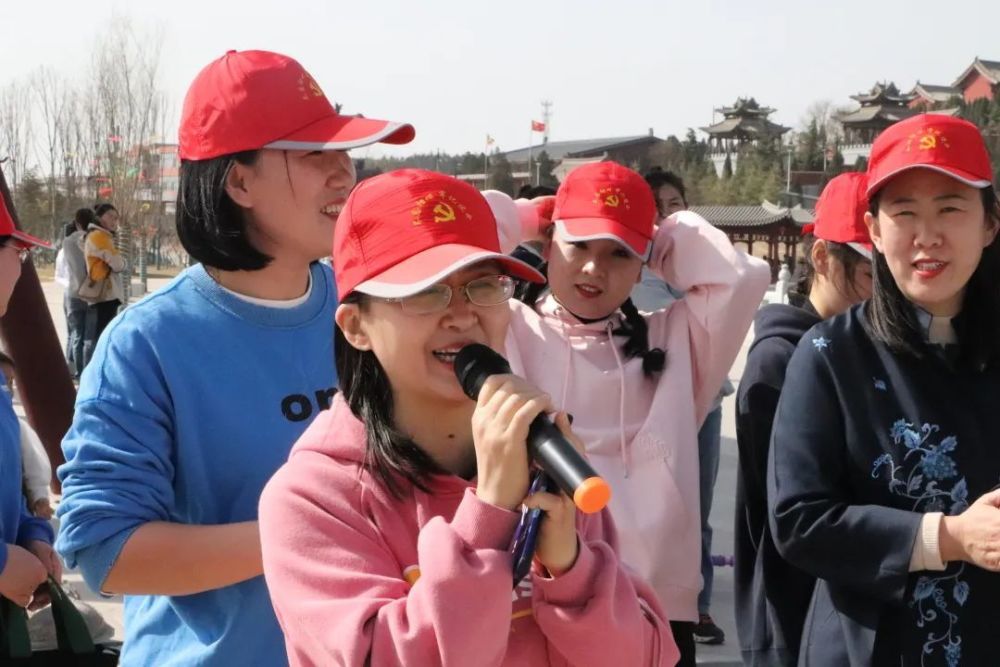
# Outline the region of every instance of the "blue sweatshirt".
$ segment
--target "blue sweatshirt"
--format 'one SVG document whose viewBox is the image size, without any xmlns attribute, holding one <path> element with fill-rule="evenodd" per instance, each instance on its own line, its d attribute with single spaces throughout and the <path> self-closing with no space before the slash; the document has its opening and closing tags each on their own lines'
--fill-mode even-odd
<svg viewBox="0 0 1000 667">
<path fill-rule="evenodd" d="M 71 567 L 79 566 L 90 587 L 99 591 L 126 542 L 137 527 L 152 521 L 213 525 L 256 520 L 259 495 L 268 479 L 285 462 L 292 445 L 321 409 L 329 408 L 337 384 L 333 359 L 333 320 L 337 297 L 330 269 L 316 263 L 312 266 L 312 290 L 304 304 L 289 308 L 271 308 L 250 303 L 220 288 L 199 264 L 186 270 L 168 285 L 125 311 L 105 331 L 82 377 L 73 425 L 62 443 L 67 463 L 57 470 L 64 488 L 59 513 L 61 525 L 56 547 Z M 283 639 L 262 576 L 239 584 L 191 596 L 126 596 L 123 666 L 287 665 Z"/>
<path fill-rule="evenodd" d="M 14 411 L 5 376 L 0 371 L 0 445 L 0 573 L 5 568 L 7 561 L 7 544 L 23 545 L 32 540 L 40 540 L 51 543 L 53 539 L 53 533 L 47 521 L 33 516 L 28 512 L 22 489 L 22 469 L 20 443 L 20 424 Z"/>
</svg>

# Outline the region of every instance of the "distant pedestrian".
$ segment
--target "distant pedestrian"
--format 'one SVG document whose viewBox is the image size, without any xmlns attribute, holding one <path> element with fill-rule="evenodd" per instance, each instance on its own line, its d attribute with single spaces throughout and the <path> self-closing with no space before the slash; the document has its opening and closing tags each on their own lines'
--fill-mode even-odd
<svg viewBox="0 0 1000 667">
<path fill-rule="evenodd" d="M 61 245 L 60 255 L 63 259 L 65 269 L 64 300 L 64 309 L 67 327 L 67 344 L 66 355 L 71 374 L 74 379 L 78 379 L 84 367 L 84 347 L 88 309 L 88 303 L 79 297 L 78 293 L 81 285 L 88 275 L 87 263 L 84 251 L 84 242 L 89 226 L 97 221 L 93 209 L 81 208 L 76 211 L 73 222 L 66 228 L 67 233 Z"/>
<path fill-rule="evenodd" d="M 93 354 L 97 342 L 104 330 L 117 313 L 124 300 L 122 273 L 125 267 L 125 259 L 115 246 L 115 235 L 118 229 L 120 218 L 118 211 L 112 204 L 104 203 L 95 207 L 96 219 L 88 225 L 84 246 L 87 269 L 87 278 L 103 286 L 99 295 L 89 301 L 87 330 L 84 345 L 84 365 L 88 364 Z"/>
</svg>

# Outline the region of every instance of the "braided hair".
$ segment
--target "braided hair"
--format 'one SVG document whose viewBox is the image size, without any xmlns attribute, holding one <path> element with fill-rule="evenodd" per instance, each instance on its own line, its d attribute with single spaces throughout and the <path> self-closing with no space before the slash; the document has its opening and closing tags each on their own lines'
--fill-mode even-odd
<svg viewBox="0 0 1000 667">
<path fill-rule="evenodd" d="M 612 332 L 615 336 L 628 336 L 623 349 L 627 358 L 642 357 L 644 375 L 648 378 L 664 370 L 666 362 L 666 351 L 661 348 L 650 348 L 648 338 L 648 326 L 646 320 L 639 312 L 629 297 L 621 306 L 620 309 L 625 319 L 620 327 Z"/>
<path fill-rule="evenodd" d="M 613 330 L 612 335 L 628 337 L 623 347 L 626 358 L 642 357 L 643 363 L 643 371 L 645 376 L 650 378 L 655 374 L 663 371 L 666 363 L 666 351 L 661 348 L 649 349 L 648 332 L 648 325 L 629 297 L 620 307 L 624 320 L 619 328 Z M 518 296 L 519 300 L 533 308 L 544 291 L 548 289 L 547 283 L 530 283 Z M 547 263 L 536 267 L 547 279 Z"/>
</svg>

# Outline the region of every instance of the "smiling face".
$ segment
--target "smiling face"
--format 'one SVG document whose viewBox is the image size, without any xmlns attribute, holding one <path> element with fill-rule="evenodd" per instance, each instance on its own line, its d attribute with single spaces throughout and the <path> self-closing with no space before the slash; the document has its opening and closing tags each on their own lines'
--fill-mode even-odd
<svg viewBox="0 0 1000 667">
<path fill-rule="evenodd" d="M 331 254 L 334 225 L 356 180 L 354 165 L 347 153 L 338 151 L 296 151 L 262 150 L 258 160 L 252 165 L 233 164 L 227 183 L 227 191 L 238 204 L 247 209 L 251 224 L 247 226 L 254 246 L 264 253 L 276 258 L 289 257 L 295 260 L 312 261 Z"/>
<path fill-rule="evenodd" d="M 603 319 L 615 312 L 630 295 L 641 274 L 642 261 L 618 242 L 607 239 L 573 242 L 562 240 L 557 232 L 550 244 L 547 255 L 549 285 L 555 299 L 577 317 L 589 320 Z"/>
<path fill-rule="evenodd" d="M 952 317 L 961 310 L 967 283 L 979 264 L 984 248 L 992 243 L 997 233 L 997 225 L 984 211 L 981 191 L 933 170 L 918 168 L 909 170 L 893 178 L 879 193 L 878 216 L 865 215 L 875 247 L 883 254 L 896 283 L 908 299 L 934 316 Z"/>
<path fill-rule="evenodd" d="M 416 394 L 424 402 L 468 402 L 454 372 L 454 355 L 465 345 L 479 342 L 502 352 L 510 318 L 510 310 L 507 303 L 491 306 L 480 306 L 470 303 L 460 288 L 475 279 L 500 274 L 500 266 L 494 262 L 484 262 L 455 272 L 441 282 L 453 289 L 451 301 L 447 308 L 440 312 L 423 315 L 409 315 L 400 303 L 383 301 L 371 296 L 363 307 L 356 304 L 341 304 L 335 317 L 350 344 L 359 349 L 372 350 L 388 376 L 395 397 L 405 393 Z"/>
</svg>

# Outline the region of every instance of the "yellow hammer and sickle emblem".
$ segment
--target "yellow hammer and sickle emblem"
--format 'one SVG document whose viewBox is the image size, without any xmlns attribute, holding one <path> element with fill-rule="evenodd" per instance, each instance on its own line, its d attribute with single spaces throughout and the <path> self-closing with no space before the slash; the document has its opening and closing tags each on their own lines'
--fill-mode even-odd
<svg viewBox="0 0 1000 667">
<path fill-rule="evenodd" d="M 324 95 L 323 91 L 312 77 L 305 73 L 300 80 L 300 85 L 306 100 L 310 94 L 314 97 L 323 97 Z"/>
<path fill-rule="evenodd" d="M 922 150 L 929 150 L 937 147 L 937 138 L 932 134 L 926 134 L 920 138 L 919 147 Z"/>
<path fill-rule="evenodd" d="M 434 218 L 434 222 L 438 223 L 455 221 L 456 219 L 455 213 L 452 207 L 445 203 L 439 203 L 433 208 Z"/>
<path fill-rule="evenodd" d="M 617 195 L 612 194 L 605 197 L 605 204 L 610 207 L 616 208 L 620 205 L 620 201 Z"/>
</svg>

